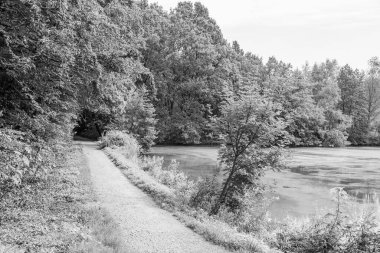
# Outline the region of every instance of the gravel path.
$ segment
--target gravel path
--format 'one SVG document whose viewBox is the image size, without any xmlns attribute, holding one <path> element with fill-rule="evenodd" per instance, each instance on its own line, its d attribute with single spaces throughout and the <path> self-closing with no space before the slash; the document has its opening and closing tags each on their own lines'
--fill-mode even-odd
<svg viewBox="0 0 380 253">
<path fill-rule="evenodd" d="M 203 238 L 186 227 L 168 212 L 159 208 L 152 199 L 131 183 L 125 178 L 121 172 L 108 158 L 102 151 L 97 149 L 96 143 L 92 142 L 79 142 L 82 144 L 87 161 L 90 168 L 94 189 L 103 207 L 110 213 L 113 218 L 120 226 L 128 246 L 132 249 L 130 253 L 162 253 L 166 252 L 181 253 L 220 253 L 228 253 L 225 249 L 214 245 L 208 242 Z"/>
</svg>

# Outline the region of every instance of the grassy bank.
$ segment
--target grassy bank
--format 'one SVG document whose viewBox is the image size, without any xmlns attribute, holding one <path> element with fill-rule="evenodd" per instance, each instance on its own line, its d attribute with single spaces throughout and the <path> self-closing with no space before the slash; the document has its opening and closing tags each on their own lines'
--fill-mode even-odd
<svg viewBox="0 0 380 253">
<path fill-rule="evenodd" d="M 47 172 L 46 178 L 33 185 L 29 184 L 22 188 L 16 189 L 0 202 L 1 207 L 0 220 L 0 251 L 9 253 L 16 252 L 127 252 L 124 245 L 117 227 L 105 210 L 100 207 L 92 191 L 90 181 L 90 173 L 83 156 L 81 148 L 76 145 L 62 151 L 62 155 L 56 156 L 58 166 Z"/>
<path fill-rule="evenodd" d="M 209 215 L 211 207 L 220 189 L 220 182 L 212 178 L 208 178 L 197 181 L 190 180 L 184 173 L 179 170 L 179 164 L 173 160 L 167 167 L 163 167 L 163 159 L 159 157 L 149 157 L 139 156 L 139 146 L 133 138 L 121 133 L 113 133 L 103 139 L 102 145 L 105 152 L 131 182 L 147 193 L 163 208 L 171 212 L 187 226 L 211 242 L 223 246 L 228 249 L 243 252 L 295 252 L 299 253 L 308 252 L 346 252 L 350 253 L 367 252 L 380 252 L 380 212 L 379 204 L 359 205 L 341 188 L 332 188 L 331 196 L 337 204 L 336 208 L 307 219 L 288 219 L 282 222 L 272 220 L 268 214 L 266 202 L 271 201 L 265 198 L 258 198 L 256 192 L 248 192 L 243 196 L 241 208 L 234 212 L 222 208 L 218 215 Z"/>
<path fill-rule="evenodd" d="M 158 205 L 174 214 L 177 218 L 194 231 L 215 244 L 220 245 L 230 250 L 242 252 L 260 252 L 264 253 L 275 252 L 281 252 L 270 248 L 262 239 L 258 238 L 251 234 L 239 232 L 236 227 L 231 226 L 217 218 L 208 216 L 205 212 L 198 208 L 192 207 L 194 203 L 190 204 L 193 195 L 196 188 L 195 183 L 187 179 L 187 177 L 176 169 L 174 164 L 166 170 L 162 170 L 160 162 L 154 161 L 147 159 L 138 161 L 135 157 L 126 155 L 126 149 L 108 148 L 103 149 L 110 158 L 122 171 L 125 176 L 134 184 L 145 192 L 152 196 Z"/>
</svg>

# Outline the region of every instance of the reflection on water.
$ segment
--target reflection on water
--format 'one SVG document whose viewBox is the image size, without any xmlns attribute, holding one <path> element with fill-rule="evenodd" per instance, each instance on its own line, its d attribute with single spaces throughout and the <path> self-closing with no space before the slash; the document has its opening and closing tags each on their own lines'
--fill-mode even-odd
<svg viewBox="0 0 380 253">
<path fill-rule="evenodd" d="M 291 150 L 291 155 L 288 160 L 288 168 L 280 172 L 267 171 L 264 182 L 273 186 L 279 196 L 279 200 L 272 205 L 271 209 L 272 215 L 279 218 L 289 215 L 299 216 L 306 215 L 311 215 L 315 213 L 316 209 L 333 207 L 333 203 L 329 194 L 329 190 L 334 187 L 343 187 L 352 196 L 360 202 L 368 196 L 380 195 L 380 148 L 297 148 Z M 207 176 L 211 176 L 217 172 L 217 147 L 207 147 L 157 146 L 152 149 L 152 154 L 165 157 L 165 164 L 169 163 L 171 159 L 175 159 L 181 163 L 180 168 L 193 178 Z"/>
</svg>

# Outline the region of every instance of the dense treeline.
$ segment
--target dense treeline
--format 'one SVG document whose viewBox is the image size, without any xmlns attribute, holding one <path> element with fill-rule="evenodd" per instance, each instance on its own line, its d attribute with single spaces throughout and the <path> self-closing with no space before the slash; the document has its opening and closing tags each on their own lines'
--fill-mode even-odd
<svg viewBox="0 0 380 253">
<path fill-rule="evenodd" d="M 214 20 L 209 17 L 207 9 L 199 3 L 182 2 L 169 13 L 164 12 L 158 5 L 153 5 L 145 8 L 150 22 L 144 26 L 152 29 L 148 38 L 146 47 L 143 51 L 143 63 L 152 73 L 157 94 L 154 101 L 157 117 L 158 142 L 187 144 L 218 142 L 214 120 L 221 115 L 221 105 L 230 97 L 239 97 L 249 90 L 254 89 L 272 100 L 281 104 L 285 111 L 282 116 L 287 122 L 287 130 L 292 135 L 291 146 L 315 146 L 319 145 L 334 146 L 344 145 L 347 138 L 353 145 L 379 144 L 378 117 L 380 103 L 379 60 L 375 58 L 371 59 L 369 73 L 353 69 L 349 66 L 340 67 L 335 60 L 328 60 L 323 63 L 305 67 L 301 70 L 293 69 L 291 65 L 279 61 L 273 57 L 266 62 L 251 53 L 245 53 L 235 41 L 231 45 L 226 42 Z"/>
<path fill-rule="evenodd" d="M 0 1 L 0 168 L 0 224 L 5 208 L 25 206 L 29 202 L 26 198 L 50 186 L 49 178 L 54 171 L 59 172 L 62 158 L 67 152 L 68 143 L 72 137 L 72 131 L 75 125 L 77 131 L 93 128 L 101 133 L 108 127 L 128 129 L 145 138 L 141 140 L 143 148 L 150 146 L 154 138 L 155 130 L 154 109 L 149 99 L 148 90 L 152 84 L 151 72 L 141 63 L 142 56 L 140 51 L 144 46 L 141 9 L 130 2 L 66 1 L 16 1 Z"/>
<path fill-rule="evenodd" d="M 83 134 L 98 136 L 111 127 L 127 130 L 137 135 L 147 149 L 158 134 L 156 142 L 185 144 L 208 143 L 218 142 L 214 121 L 221 115 L 221 103 L 232 96 L 238 97 L 253 88 L 281 104 L 285 110 L 282 116 L 288 121 L 287 131 L 293 136 L 291 144 L 296 146 L 333 145 L 343 145 L 346 138 L 353 144 L 379 144 L 379 129 L 378 116 L 380 104 L 379 91 L 379 59 L 371 59 L 368 73 L 353 69 L 349 66 L 340 67 L 335 60 L 294 70 L 290 64 L 286 64 L 272 57 L 266 62 L 251 53 L 245 53 L 235 41 L 231 45 L 224 39 L 220 29 L 201 3 L 182 2 L 168 13 L 156 4 L 149 5 L 146 1 L 89 1 L 3 1 L 1 5 L 1 84 L 2 126 L 31 132 L 46 140 L 53 138 L 70 129 L 74 119 L 78 122 L 75 130 Z"/>
<path fill-rule="evenodd" d="M 77 133 L 91 137 L 102 135 L 109 129 L 123 129 L 137 136 L 145 149 L 154 142 L 184 144 L 219 143 L 215 122 L 221 115 L 222 103 L 232 97 L 239 98 L 251 89 L 284 107 L 281 117 L 288 123 L 286 129 L 291 136 L 289 145 L 298 146 L 344 146 L 346 139 L 355 145 L 379 144 L 380 74 L 379 58 L 371 58 L 368 72 L 356 70 L 347 65 L 341 67 L 334 59 L 298 70 L 272 57 L 266 62 L 254 54 L 244 52 L 236 41 L 230 44 L 225 40 L 219 27 L 209 15 L 207 8 L 199 3 L 182 2 L 170 12 L 164 11 L 159 5 L 123 0 L 64 1 L 8 0 L 1 2 L 0 39 L 1 127 L 30 133 L 37 138 L 47 142 L 69 135 L 74 126 Z"/>
</svg>

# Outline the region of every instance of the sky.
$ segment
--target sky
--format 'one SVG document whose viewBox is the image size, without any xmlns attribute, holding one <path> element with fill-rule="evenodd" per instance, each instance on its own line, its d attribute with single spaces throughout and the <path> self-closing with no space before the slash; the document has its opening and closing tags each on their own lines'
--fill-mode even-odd
<svg viewBox="0 0 380 253">
<path fill-rule="evenodd" d="M 209 9 L 210 16 L 216 20 L 228 42 L 238 41 L 242 49 L 249 51 L 267 60 L 271 56 L 300 68 L 307 62 L 311 64 L 329 59 L 337 59 L 340 65 L 348 64 L 355 68 L 367 69 L 369 59 L 374 56 L 380 56 L 380 0 L 236 0 L 232 1 L 220 0 L 197 0 Z M 151 3 L 156 2 L 167 10 L 175 7 L 179 1 L 175 0 L 150 0 Z"/>
</svg>

